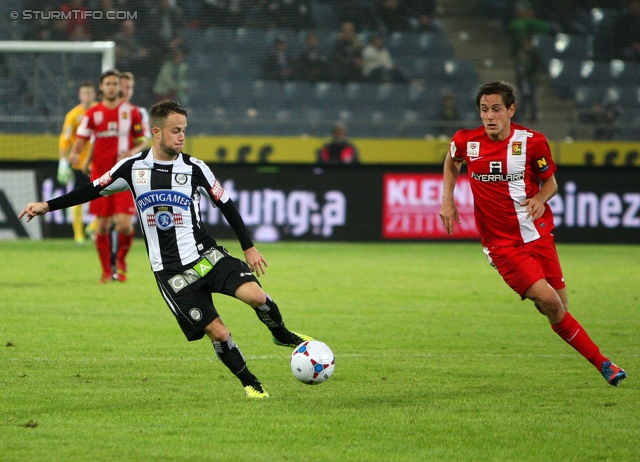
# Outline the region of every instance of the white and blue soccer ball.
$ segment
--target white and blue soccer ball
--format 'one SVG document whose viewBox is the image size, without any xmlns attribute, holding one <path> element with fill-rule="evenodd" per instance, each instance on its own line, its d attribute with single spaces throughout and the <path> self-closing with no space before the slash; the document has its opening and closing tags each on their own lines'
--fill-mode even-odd
<svg viewBox="0 0 640 462">
<path fill-rule="evenodd" d="M 295 348 L 291 357 L 290 363 L 293 374 L 298 380 L 306 384 L 313 385 L 323 383 L 331 377 L 334 371 L 335 365 L 335 357 L 330 347 L 321 341 L 311 340 L 302 343 Z"/>
</svg>

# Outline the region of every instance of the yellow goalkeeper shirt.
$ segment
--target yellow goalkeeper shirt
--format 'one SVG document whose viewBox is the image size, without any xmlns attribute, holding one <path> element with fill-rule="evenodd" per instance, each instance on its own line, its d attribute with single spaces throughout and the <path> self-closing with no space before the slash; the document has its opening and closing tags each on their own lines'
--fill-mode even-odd
<svg viewBox="0 0 640 462">
<path fill-rule="evenodd" d="M 66 114 L 62 130 L 59 139 L 59 150 L 70 150 L 76 139 L 76 133 L 82 118 L 86 111 L 80 103 Z M 80 154 L 80 158 L 77 165 L 71 165 L 74 169 L 79 170 L 83 164 L 83 163 L 86 158 L 91 147 L 91 143 L 88 142 Z M 92 106 L 96 104 L 95 102 Z"/>
</svg>

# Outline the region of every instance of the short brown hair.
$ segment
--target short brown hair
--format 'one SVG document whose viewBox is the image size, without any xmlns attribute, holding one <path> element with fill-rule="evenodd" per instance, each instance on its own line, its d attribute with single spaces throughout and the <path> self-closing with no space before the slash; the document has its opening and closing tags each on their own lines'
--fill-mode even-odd
<svg viewBox="0 0 640 462">
<path fill-rule="evenodd" d="M 187 116 L 187 112 L 178 102 L 170 100 L 165 100 L 155 104 L 150 108 L 149 115 L 149 124 L 151 128 L 156 127 L 163 128 L 167 118 L 170 114 L 175 113 Z"/>
<path fill-rule="evenodd" d="M 515 89 L 513 85 L 505 81 L 497 81 L 482 85 L 479 89 L 476 99 L 476 104 L 479 109 L 480 105 L 480 101 L 483 96 L 488 95 L 493 95 L 500 94 L 507 109 L 516 103 Z"/>
</svg>

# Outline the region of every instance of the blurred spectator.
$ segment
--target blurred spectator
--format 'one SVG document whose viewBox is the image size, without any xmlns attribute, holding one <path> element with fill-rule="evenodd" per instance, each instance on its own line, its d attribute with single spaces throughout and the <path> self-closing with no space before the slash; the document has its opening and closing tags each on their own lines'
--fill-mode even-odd
<svg viewBox="0 0 640 462">
<path fill-rule="evenodd" d="M 442 96 L 436 118 L 439 123 L 436 127 L 435 131 L 436 135 L 451 137 L 457 130 L 457 123 L 461 120 L 455 101 L 453 94 L 449 93 L 442 94 Z"/>
<path fill-rule="evenodd" d="M 556 33 L 560 32 L 568 34 L 585 35 L 589 32 L 587 25 L 591 22 L 589 9 L 595 6 L 591 0 L 536 0 L 536 10 L 537 14 L 540 18 L 548 21 Z"/>
<path fill-rule="evenodd" d="M 97 4 L 97 10 L 100 11 L 102 15 L 102 19 L 93 19 L 90 24 L 92 39 L 100 41 L 110 41 L 115 39 L 115 36 L 119 30 L 119 21 L 115 19 L 103 19 L 109 16 L 114 15 L 117 10 L 114 0 L 99 0 Z"/>
<path fill-rule="evenodd" d="M 200 9 L 200 22 L 203 27 L 215 27 L 238 28 L 242 24 L 243 16 L 242 0 L 201 0 Z"/>
<path fill-rule="evenodd" d="M 593 137 L 594 140 L 610 141 L 617 138 L 618 131 L 617 122 L 623 111 L 615 104 L 610 102 L 602 103 L 598 102 L 593 104 L 589 111 L 579 116 L 579 121 L 585 123 L 590 124 L 594 126 Z"/>
<path fill-rule="evenodd" d="M 247 4 L 244 6 L 245 10 L 242 27 L 262 28 L 265 29 L 274 28 L 278 27 L 279 19 L 275 13 L 278 4 L 269 0 L 247 0 Z"/>
<path fill-rule="evenodd" d="M 510 21 L 509 26 L 513 39 L 513 51 L 515 56 L 521 48 L 526 39 L 536 34 L 546 34 L 551 33 L 552 29 L 550 24 L 546 21 L 542 20 L 538 18 L 535 11 L 529 2 L 525 0 L 519 0 L 516 4 L 516 17 Z"/>
<path fill-rule="evenodd" d="M 298 30 L 303 29 L 312 29 L 314 26 L 311 15 L 312 11 L 311 0 L 280 0 L 278 3 L 278 8 L 275 13 L 279 19 L 279 23 L 278 27 Z"/>
<path fill-rule="evenodd" d="M 443 26 L 441 22 L 434 18 L 431 14 L 425 13 L 419 13 L 415 18 L 411 18 L 411 25 L 412 29 L 421 32 L 437 32 L 443 30 Z"/>
<path fill-rule="evenodd" d="M 148 74 L 148 62 L 150 50 L 141 43 L 136 31 L 136 21 L 132 19 L 128 19 L 121 21 L 121 29 L 116 35 L 114 39 L 116 43 L 116 66 L 120 69 L 128 69 L 139 78 L 144 78 L 151 79 L 155 78 L 155 74 Z"/>
<path fill-rule="evenodd" d="M 381 34 L 375 34 L 371 36 L 370 43 L 365 47 L 362 53 L 363 69 L 363 74 L 366 80 L 375 83 L 394 83 L 406 82 L 406 79 L 400 70 L 397 69 L 395 65 L 388 49 L 384 44 Z"/>
<path fill-rule="evenodd" d="M 369 0 L 327 0 L 332 6 L 340 23 L 348 22 L 352 23 L 356 31 L 361 31 L 365 30 L 372 31 L 382 31 L 384 27 L 373 1 Z"/>
<path fill-rule="evenodd" d="M 188 90 L 187 76 L 188 66 L 184 59 L 184 54 L 179 48 L 175 48 L 170 54 L 169 58 L 163 64 L 156 80 L 153 91 L 158 101 L 169 99 L 177 101 L 186 108 L 189 102 L 187 90 Z"/>
<path fill-rule="evenodd" d="M 309 31 L 306 36 L 306 44 L 304 49 L 299 56 L 296 63 L 297 71 L 297 75 L 303 80 L 314 82 L 318 82 L 330 80 L 330 73 L 328 56 L 320 49 L 318 36 L 315 32 Z"/>
<path fill-rule="evenodd" d="M 407 6 L 402 0 L 381 0 L 377 8 L 378 14 L 387 32 L 403 31 L 411 29 L 410 19 L 411 15 Z"/>
<path fill-rule="evenodd" d="M 331 132 L 332 140 L 324 145 L 317 153 L 317 159 L 318 163 L 327 164 L 359 164 L 359 155 L 357 149 L 347 138 L 347 126 L 342 122 L 337 122 L 332 125 Z"/>
<path fill-rule="evenodd" d="M 39 16 L 34 19 L 26 20 L 22 21 L 25 27 L 24 40 L 40 41 L 45 40 L 51 40 L 53 25 L 51 20 L 42 19 L 42 17 L 50 17 L 51 11 L 56 9 L 46 0 L 30 0 L 24 4 L 25 9 L 43 12 L 42 16 Z"/>
<path fill-rule="evenodd" d="M 640 61 L 640 0 L 630 0 L 627 5 L 626 11 L 616 19 L 614 30 L 619 57 L 623 59 Z"/>
<path fill-rule="evenodd" d="M 69 19 L 66 20 L 65 32 L 70 40 L 83 41 L 91 40 L 91 31 L 87 17 L 79 12 L 85 12 L 89 10 L 84 4 L 84 0 L 71 0 L 61 5 L 60 10 L 69 15 Z"/>
<path fill-rule="evenodd" d="M 361 81 L 364 79 L 362 71 L 363 62 L 362 59 L 362 46 L 357 36 L 353 23 L 349 22 L 343 22 L 338 37 L 331 54 L 330 65 L 333 78 L 339 81 L 346 82 Z"/>
<path fill-rule="evenodd" d="M 538 118 L 537 98 L 536 96 L 537 84 L 543 70 L 542 61 L 535 46 L 533 44 L 531 38 L 526 38 L 522 47 L 517 53 L 516 58 L 516 70 L 517 84 L 520 95 L 518 112 L 517 116 L 527 120 L 532 123 L 537 122 Z"/>
<path fill-rule="evenodd" d="M 290 56 L 287 49 L 288 46 L 286 40 L 282 37 L 277 37 L 274 42 L 272 49 L 265 58 L 263 64 L 262 77 L 266 80 L 282 81 L 292 80 L 295 76 L 294 62 Z"/>
<path fill-rule="evenodd" d="M 159 0 L 153 3 L 151 8 L 148 12 L 145 32 L 147 36 L 147 43 L 156 42 L 158 48 L 163 49 L 167 52 L 178 47 L 184 47 L 184 39 L 182 33 L 186 26 L 184 15 L 181 9 L 176 6 L 172 6 L 171 0 Z"/>
</svg>

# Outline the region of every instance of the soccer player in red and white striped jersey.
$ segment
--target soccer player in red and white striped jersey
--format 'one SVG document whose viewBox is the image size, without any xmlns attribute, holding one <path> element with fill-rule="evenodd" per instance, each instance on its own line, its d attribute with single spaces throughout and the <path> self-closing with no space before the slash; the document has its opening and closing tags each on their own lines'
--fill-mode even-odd
<svg viewBox="0 0 640 462">
<path fill-rule="evenodd" d="M 103 73 L 100 78 L 100 88 L 102 99 L 99 104 L 87 110 L 80 124 L 69 161 L 73 163 L 93 134 L 95 138 L 93 154 L 88 156 L 83 167 L 86 171 L 92 161 L 90 176 L 91 182 L 109 170 L 119 161 L 141 151 L 146 144 L 143 132 L 141 116 L 137 108 L 131 104 L 120 99 L 120 85 L 118 72 L 111 70 Z M 97 217 L 96 246 L 102 268 L 101 284 L 110 281 L 113 277 L 111 266 L 111 250 L 110 227 L 113 222 L 118 235 L 118 251 L 116 259 L 117 273 L 116 278 L 123 283 L 126 279 L 126 256 L 133 242 L 134 232 L 132 219 L 135 209 L 131 195 L 127 191 L 97 200 L 90 204 L 89 212 Z"/>
<path fill-rule="evenodd" d="M 455 184 L 462 162 L 466 162 L 474 200 L 474 213 L 485 254 L 509 286 L 523 299 L 531 299 L 542 314 L 546 315 L 554 331 L 588 360 L 600 371 L 609 384 L 616 386 L 628 375 L 603 355 L 584 329 L 568 311 L 568 301 L 565 283 L 552 232 L 554 225 L 552 212 L 547 202 L 557 193 L 557 184 L 554 173 L 556 169 L 547 140 L 542 134 L 511 122 L 516 110 L 516 100 L 513 86 L 505 82 L 494 82 L 482 86 L 476 97 L 483 125 L 474 129 L 458 131 L 453 137 L 444 165 L 444 183 L 443 200 L 440 215 L 448 234 L 454 233 L 454 223 L 460 224 L 458 211 L 453 198 Z"/>
</svg>

